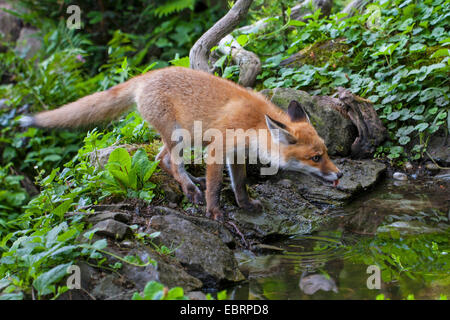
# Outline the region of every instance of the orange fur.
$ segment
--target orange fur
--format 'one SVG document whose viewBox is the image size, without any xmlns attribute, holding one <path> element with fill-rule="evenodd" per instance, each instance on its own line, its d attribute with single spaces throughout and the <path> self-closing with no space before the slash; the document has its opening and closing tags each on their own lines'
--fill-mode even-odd
<svg viewBox="0 0 450 320">
<path fill-rule="evenodd" d="M 189 177 L 182 167 L 175 166 L 171 161 L 170 151 L 174 145 L 170 138 L 174 129 L 183 128 L 193 133 L 193 121 L 202 121 L 204 131 L 212 128 L 220 130 L 226 140 L 226 129 L 267 129 L 265 115 L 285 125 L 288 132 L 296 139 L 297 143 L 281 148 L 282 157 L 299 159 L 325 173 L 339 171 L 330 160 L 324 143 L 315 130 L 307 121 L 292 121 L 286 113 L 277 107 L 260 94 L 250 91 L 232 82 L 201 71 L 178 67 L 171 67 L 153 71 L 129 80 L 108 90 L 90 95 L 54 110 L 40 113 L 34 117 L 34 124 L 39 127 L 76 127 L 115 118 L 128 109 L 135 103 L 140 113 L 160 134 L 165 145 L 158 157 L 161 161 L 161 167 L 174 176 L 182 186 L 184 191 L 192 201 L 200 202 L 203 194 L 195 184 L 195 177 Z M 208 165 L 206 181 L 206 199 L 208 212 L 215 218 L 221 217 L 218 201 L 223 165 Z M 235 194 L 242 207 L 258 206 L 258 204 L 249 200 L 248 196 Z M 240 193 L 245 189 L 241 180 L 245 178 L 241 167 L 232 167 L 239 180 Z M 322 155 L 321 162 L 315 162 L 310 159 L 316 155 Z M 269 150 L 274 142 L 269 139 Z"/>
</svg>

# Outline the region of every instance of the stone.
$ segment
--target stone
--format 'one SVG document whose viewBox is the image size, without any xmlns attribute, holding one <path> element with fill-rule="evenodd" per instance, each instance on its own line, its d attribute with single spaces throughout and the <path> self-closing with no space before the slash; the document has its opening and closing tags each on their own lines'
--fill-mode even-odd
<svg viewBox="0 0 450 320">
<path fill-rule="evenodd" d="M 89 154 L 89 158 L 92 165 L 93 165 L 97 168 L 104 168 L 105 164 L 108 162 L 110 154 L 116 149 L 119 148 L 125 148 L 128 152 L 132 152 L 137 150 L 140 148 L 144 147 L 144 145 L 134 145 L 122 144 L 124 145 L 111 146 L 106 148 L 100 149 L 93 151 Z"/>
<path fill-rule="evenodd" d="M 393 175 L 393 177 L 395 180 L 404 181 L 408 180 L 407 175 L 403 173 L 399 172 L 395 172 Z"/>
<path fill-rule="evenodd" d="M 442 166 L 450 166 L 450 143 L 449 145 L 450 138 L 444 133 L 439 132 L 432 136 L 428 145 L 427 150 L 426 157 L 431 157 Z"/>
<path fill-rule="evenodd" d="M 87 215 L 87 221 L 93 223 L 97 223 L 104 220 L 108 220 L 110 219 L 118 221 L 123 223 L 127 223 L 131 221 L 131 217 L 128 213 L 124 212 L 116 212 L 106 211 L 104 212 L 91 214 Z"/>
<path fill-rule="evenodd" d="M 155 253 L 155 251 L 148 247 L 140 247 L 130 250 L 128 254 L 139 257 L 143 261 L 148 261 L 149 258 L 156 261 L 156 266 L 151 264 L 144 267 L 139 267 L 128 264 L 125 263 L 119 273 L 133 283 L 138 291 L 141 292 L 149 281 L 156 281 L 160 282 L 169 288 L 177 287 L 181 287 L 186 291 L 196 290 L 202 287 L 203 285 L 202 281 L 188 274 L 176 260 L 169 264 L 167 260 Z"/>
<path fill-rule="evenodd" d="M 241 272 L 240 272 L 232 251 L 216 236 L 204 230 L 193 223 L 174 214 L 152 216 L 150 222 L 150 226 L 161 233 L 158 239 L 166 246 L 174 249 L 174 256 L 186 269 L 189 274 L 199 279 L 208 287 L 213 287 L 223 283 L 237 282 L 245 279 Z"/>
<path fill-rule="evenodd" d="M 180 212 L 166 207 L 160 206 L 156 206 L 154 209 L 156 212 L 163 215 L 168 214 L 174 214 L 181 218 L 185 219 L 191 222 L 200 227 L 208 232 L 217 236 L 221 239 L 224 244 L 230 245 L 234 244 L 234 238 L 229 231 L 225 228 L 223 224 L 217 221 L 204 217 L 190 216 L 183 214 Z"/>
<path fill-rule="evenodd" d="M 42 40 L 37 36 L 38 30 L 30 28 L 23 28 L 20 32 L 19 38 L 17 40 L 15 51 L 21 57 L 25 59 L 30 59 L 35 56 L 37 52 L 41 49 L 42 45 Z"/>
<path fill-rule="evenodd" d="M 93 226 L 94 230 L 96 227 L 98 230 L 95 235 L 109 237 L 120 241 L 121 240 L 125 238 L 126 236 L 131 235 L 131 230 L 128 225 L 125 224 L 121 222 L 112 219 L 108 219 L 99 222 Z"/>
<path fill-rule="evenodd" d="M 436 171 L 440 170 L 440 167 L 434 163 L 430 162 L 429 162 L 425 164 L 425 168 L 428 170 L 432 171 Z"/>
<path fill-rule="evenodd" d="M 0 39 L 5 42 L 12 42 L 16 41 L 20 34 L 22 23 L 20 19 L 13 15 L 2 10 L 5 9 L 15 11 L 11 4 L 3 2 L 0 2 Z M 5 48 L 0 45 L 0 51 L 3 51 Z"/>
<path fill-rule="evenodd" d="M 199 291 L 193 291 L 185 294 L 188 298 L 190 300 L 206 300 L 206 296 L 203 292 Z"/>
<path fill-rule="evenodd" d="M 351 151 L 351 147 L 357 136 L 356 128 L 350 119 L 346 117 L 333 105 L 329 99 L 326 100 L 319 96 L 312 96 L 304 91 L 287 88 L 277 88 L 272 90 L 267 88 L 260 93 L 270 98 L 271 102 L 277 105 L 284 110 L 286 110 L 291 100 L 296 100 L 306 109 L 312 124 L 319 134 L 324 140 L 330 155 L 335 155 L 344 156 L 349 155 Z"/>
<path fill-rule="evenodd" d="M 97 284 L 94 285 L 91 291 L 91 295 L 97 299 L 106 300 L 131 300 L 134 290 L 126 290 L 122 285 L 120 281 L 114 274 L 109 274 L 99 280 Z"/>
</svg>

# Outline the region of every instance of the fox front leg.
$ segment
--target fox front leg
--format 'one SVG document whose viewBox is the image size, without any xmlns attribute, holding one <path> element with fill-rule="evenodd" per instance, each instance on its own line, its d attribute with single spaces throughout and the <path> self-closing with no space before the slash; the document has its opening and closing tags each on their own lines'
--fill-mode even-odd
<svg viewBox="0 0 450 320">
<path fill-rule="evenodd" d="M 207 216 L 215 220 L 223 221 L 223 213 L 220 207 L 220 192 L 222 187 L 223 173 L 223 164 L 212 163 L 207 165 L 206 170 L 206 196 L 207 212 Z"/>
<path fill-rule="evenodd" d="M 230 176 L 233 190 L 235 195 L 236 201 L 239 206 L 245 210 L 255 212 L 260 212 L 262 209 L 262 203 L 258 200 L 253 200 L 249 198 L 246 186 L 246 164 L 228 164 L 228 169 Z"/>
</svg>

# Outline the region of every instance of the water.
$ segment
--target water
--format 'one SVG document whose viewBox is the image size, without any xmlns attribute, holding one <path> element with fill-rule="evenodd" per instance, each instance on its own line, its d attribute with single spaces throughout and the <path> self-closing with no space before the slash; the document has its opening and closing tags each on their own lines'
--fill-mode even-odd
<svg viewBox="0 0 450 320">
<path fill-rule="evenodd" d="M 331 218 L 329 222 L 311 235 L 298 236 L 272 244 L 282 249 L 272 254 L 254 256 L 250 253 L 240 255 L 240 265 L 248 276 L 248 281 L 228 291 L 230 299 L 372 299 L 380 298 L 391 299 L 435 299 L 447 296 L 450 300 L 450 232 L 448 219 L 450 198 L 449 183 L 432 180 L 400 182 L 388 181 L 381 184 L 374 190 L 343 208 L 335 208 L 330 212 Z M 367 268 L 372 265 L 380 271 L 380 288 L 368 288 L 368 278 L 374 275 L 369 281 L 369 285 L 376 285 L 374 271 Z"/>
</svg>

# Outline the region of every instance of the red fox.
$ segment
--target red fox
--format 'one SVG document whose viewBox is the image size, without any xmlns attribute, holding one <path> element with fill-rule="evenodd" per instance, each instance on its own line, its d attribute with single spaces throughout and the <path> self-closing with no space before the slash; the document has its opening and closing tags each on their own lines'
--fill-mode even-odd
<svg viewBox="0 0 450 320">
<path fill-rule="evenodd" d="M 180 183 L 183 191 L 189 200 L 197 204 L 203 202 L 203 190 L 206 190 L 206 204 L 207 216 L 217 220 L 223 220 L 223 214 L 219 203 L 219 199 L 222 183 L 224 162 L 227 165 L 237 204 L 247 210 L 258 211 L 262 209 L 261 201 L 249 199 L 246 186 L 246 166 L 226 159 L 206 164 L 206 179 L 193 176 L 186 171 L 183 163 L 174 161 L 175 154 L 171 151 L 177 143 L 171 139 L 173 131 L 178 128 L 182 128 L 192 133 L 194 121 L 202 121 L 202 130 L 215 129 L 221 131 L 225 140 L 227 129 L 263 129 L 267 136 L 267 144 L 261 154 L 271 154 L 271 161 L 279 161 L 279 168 L 304 172 L 336 186 L 343 174 L 329 158 L 325 144 L 311 124 L 303 107 L 296 101 L 291 102 L 286 113 L 259 94 L 229 81 L 204 72 L 180 67 L 170 67 L 152 71 L 136 77 L 102 92 L 95 93 L 51 111 L 45 111 L 32 116 L 21 117 L 22 126 L 34 126 L 44 128 L 71 128 L 113 119 L 128 109 L 135 103 L 140 114 L 160 133 L 164 146 L 156 158 L 160 162 L 160 166 Z M 249 139 L 245 141 L 247 148 L 255 143 Z"/>
</svg>

